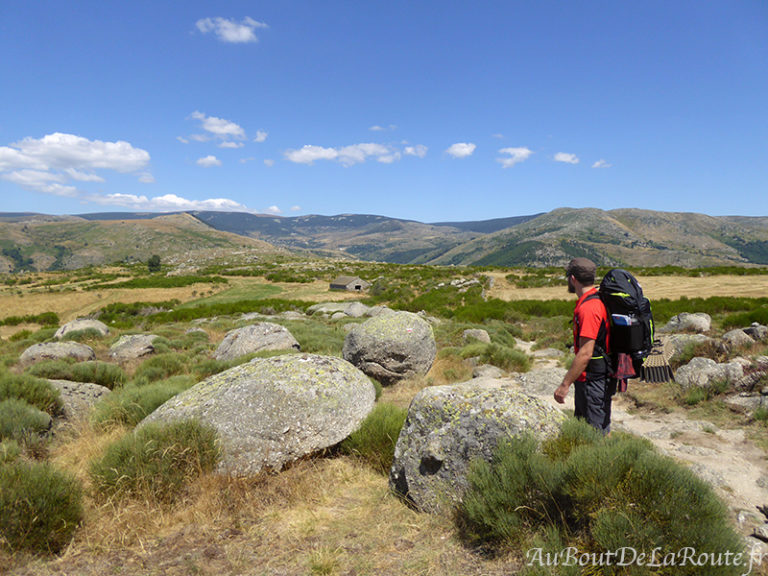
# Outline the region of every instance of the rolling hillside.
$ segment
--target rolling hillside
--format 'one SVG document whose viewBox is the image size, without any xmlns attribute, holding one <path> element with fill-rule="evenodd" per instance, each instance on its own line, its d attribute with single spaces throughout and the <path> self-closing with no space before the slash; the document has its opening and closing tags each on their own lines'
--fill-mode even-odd
<svg viewBox="0 0 768 576">
<path fill-rule="evenodd" d="M 227 212 L 198 212 L 166 214 L 140 213 L 110 213 L 75 216 L 53 216 L 34 214 L 0 214 L 0 271 L 65 269 L 121 261 L 144 260 L 156 252 L 166 262 L 191 266 L 232 253 L 267 254 L 310 253 L 314 255 L 409 264 L 524 266 L 559 266 L 575 255 L 586 255 L 602 265 L 643 266 L 673 265 L 690 267 L 724 265 L 768 265 L 768 218 L 739 216 L 715 217 L 692 213 L 672 213 L 634 209 L 611 210 L 562 208 L 544 214 L 470 222 L 425 223 L 374 215 L 352 215 L 285 217 Z"/>
<path fill-rule="evenodd" d="M 78 217 L 52 217 L 37 215 L 0 215 L 0 271 L 76 269 L 91 265 L 100 265 L 118 262 L 145 261 L 153 254 L 159 255 L 164 262 L 192 265 L 233 253 L 266 254 L 286 252 L 263 241 L 213 229 L 187 214 L 181 213 L 141 219 L 118 219 L 88 220 Z"/>
</svg>

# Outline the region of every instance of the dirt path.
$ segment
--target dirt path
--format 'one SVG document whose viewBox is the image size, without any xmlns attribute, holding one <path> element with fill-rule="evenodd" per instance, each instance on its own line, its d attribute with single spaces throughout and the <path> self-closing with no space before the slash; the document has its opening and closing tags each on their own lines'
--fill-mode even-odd
<svg viewBox="0 0 768 576">
<path fill-rule="evenodd" d="M 668 413 L 633 410 L 633 406 L 623 395 L 617 395 L 613 405 L 612 422 L 614 429 L 623 430 L 652 441 L 664 454 L 688 464 L 695 473 L 710 483 L 732 511 L 739 528 L 745 536 L 751 535 L 754 529 L 765 524 L 766 519 L 755 507 L 768 504 L 768 454 L 750 441 L 742 429 L 722 429 L 708 422 L 689 420 L 681 410 Z M 528 353 L 534 355 L 534 366 L 532 370 L 564 375 L 565 370 L 557 367 L 557 361 L 530 351 L 532 344 L 518 341 L 518 345 Z M 551 396 L 558 382 L 552 381 L 551 391 L 540 388 L 531 392 L 560 408 L 573 410 L 573 394 L 569 395 L 564 406 L 557 404 Z"/>
</svg>

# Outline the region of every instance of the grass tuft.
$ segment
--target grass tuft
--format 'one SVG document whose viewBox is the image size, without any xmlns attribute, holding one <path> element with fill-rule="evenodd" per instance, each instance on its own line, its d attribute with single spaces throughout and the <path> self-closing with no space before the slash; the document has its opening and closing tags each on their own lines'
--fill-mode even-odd
<svg viewBox="0 0 768 576">
<path fill-rule="evenodd" d="M 193 420 L 185 420 L 164 425 L 153 423 L 125 436 L 108 447 L 103 457 L 93 462 L 90 468 L 90 476 L 98 496 L 105 498 L 138 498 L 169 505 L 180 497 L 191 480 L 213 470 L 220 456 L 215 429 Z"/>
</svg>

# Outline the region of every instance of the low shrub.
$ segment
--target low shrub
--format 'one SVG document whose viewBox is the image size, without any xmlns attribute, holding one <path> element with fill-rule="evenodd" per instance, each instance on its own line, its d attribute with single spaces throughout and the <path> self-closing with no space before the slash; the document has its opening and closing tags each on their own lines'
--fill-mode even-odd
<svg viewBox="0 0 768 576">
<path fill-rule="evenodd" d="M 359 429 L 342 442 L 341 447 L 342 452 L 358 457 L 382 474 L 388 474 L 392 464 L 395 446 L 407 415 L 407 410 L 390 404 L 378 403 L 362 424 Z"/>
<path fill-rule="evenodd" d="M 143 498 L 154 502 L 170 504 L 182 496 L 189 482 L 214 468 L 219 458 L 219 451 L 215 430 L 194 420 L 186 420 L 165 424 L 153 423 L 125 436 L 108 447 L 103 457 L 91 463 L 89 474 L 98 495 L 103 498 Z"/>
<path fill-rule="evenodd" d="M 6 372 L 0 375 L 0 401 L 8 399 L 21 399 L 54 417 L 62 411 L 62 403 L 59 392 L 46 380 L 27 374 L 18 375 Z"/>
<path fill-rule="evenodd" d="M 190 359 L 185 355 L 172 352 L 162 354 L 158 354 L 143 361 L 134 374 L 133 382 L 139 385 L 145 385 L 150 383 L 168 378 L 171 376 L 187 372 L 187 368 L 190 363 Z"/>
<path fill-rule="evenodd" d="M 80 330 L 76 330 L 68 332 L 61 337 L 61 341 L 72 341 L 81 343 L 94 342 L 102 339 L 103 337 L 102 333 L 92 327 Z"/>
<path fill-rule="evenodd" d="M 464 358 L 478 357 L 481 363 L 494 365 L 504 370 L 510 371 L 525 372 L 530 369 L 530 359 L 524 352 L 499 344 L 494 343 L 486 344 L 487 343 L 473 342 L 462 348 L 460 354 Z"/>
<path fill-rule="evenodd" d="M 57 553 L 69 543 L 82 518 L 82 493 L 80 485 L 75 479 L 46 463 L 32 463 L 17 458 L 0 465 L 0 542 L 12 551 L 25 550 L 35 552 Z"/>
<path fill-rule="evenodd" d="M 172 397 L 194 384 L 196 380 L 192 377 L 187 375 L 181 375 L 142 386 L 130 385 L 115 391 L 96 405 L 92 418 L 95 423 L 107 426 L 122 424 L 134 426 Z"/>
<path fill-rule="evenodd" d="M 47 379 L 59 379 L 72 381 L 98 384 L 112 389 L 123 384 L 126 378 L 124 371 L 118 365 L 99 361 L 92 361 L 75 363 L 64 360 L 46 360 L 33 365 L 26 371 L 30 374 Z"/>
<path fill-rule="evenodd" d="M 7 439 L 0 441 L 0 466 L 14 462 L 21 456 L 21 448 L 16 440 Z"/>
<path fill-rule="evenodd" d="M 743 552 L 744 544 L 731 525 L 727 510 L 709 485 L 684 466 L 658 453 L 650 442 L 624 434 L 614 434 L 606 438 L 594 432 L 586 423 L 570 419 L 564 426 L 560 436 L 538 447 L 531 437 L 517 438 L 499 447 L 492 463 L 481 461 L 473 463 L 468 476 L 469 488 L 457 513 L 462 538 L 475 544 L 529 547 L 532 541 L 561 542 L 560 551 L 569 546 L 594 553 L 611 552 L 627 547 L 649 555 L 653 550 L 676 551 L 692 547 L 698 555 L 733 555 Z M 646 565 L 632 565 L 632 574 L 738 574 L 739 566 L 701 566 L 689 564 L 672 566 L 670 571 L 653 572 L 654 568 Z M 623 573 L 621 568 L 614 566 L 607 573 Z M 553 574 L 566 574 L 555 566 Z"/>
<path fill-rule="evenodd" d="M 0 440 L 11 439 L 24 444 L 27 438 L 38 437 L 49 429 L 51 425 L 51 417 L 23 400 L 14 398 L 10 398 L 0 401 Z"/>
</svg>

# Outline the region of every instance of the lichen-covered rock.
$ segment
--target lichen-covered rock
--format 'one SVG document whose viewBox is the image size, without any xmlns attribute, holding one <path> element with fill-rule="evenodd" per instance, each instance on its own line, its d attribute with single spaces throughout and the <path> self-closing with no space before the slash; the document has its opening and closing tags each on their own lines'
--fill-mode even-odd
<svg viewBox="0 0 768 576">
<path fill-rule="evenodd" d="M 264 350 L 300 350 L 300 345 L 291 333 L 283 326 L 267 322 L 261 322 L 228 332 L 218 347 L 214 355 L 217 360 L 232 360 L 248 354 Z"/>
<path fill-rule="evenodd" d="M 755 322 L 749 327 L 744 329 L 744 332 L 751 337 L 756 341 L 762 341 L 768 339 L 768 327 Z"/>
<path fill-rule="evenodd" d="M 744 377 L 744 369 L 741 363 L 737 362 L 722 363 L 718 363 L 709 358 L 697 357 L 691 360 L 688 364 L 680 367 L 675 374 L 675 381 L 685 390 L 694 387 L 708 388 L 718 382 L 727 382 L 730 384 L 734 384 Z"/>
<path fill-rule="evenodd" d="M 528 372 L 511 374 L 511 379 L 520 385 L 524 392 L 537 396 L 544 396 L 548 398 L 552 397 L 554 391 L 562 382 L 567 372 L 566 368 L 554 367 L 548 367 L 544 368 L 536 368 Z"/>
<path fill-rule="evenodd" d="M 729 347 L 734 348 L 749 346 L 755 343 L 755 340 L 742 329 L 735 329 L 723 334 L 722 339 Z"/>
<path fill-rule="evenodd" d="M 42 360 L 73 359 L 78 362 L 94 360 L 96 356 L 93 349 L 85 344 L 74 342 L 53 342 L 51 343 L 40 343 L 32 345 L 23 352 L 20 358 L 21 364 L 31 364 Z"/>
<path fill-rule="evenodd" d="M 677 357 L 684 353 L 689 346 L 696 346 L 706 344 L 716 345 L 716 340 L 702 334 L 674 334 L 664 338 L 664 343 L 665 349 L 669 351 L 670 355 L 670 359 Z"/>
<path fill-rule="evenodd" d="M 341 358 L 307 354 L 288 354 L 265 359 L 259 359 L 212 376 L 169 400 L 144 420 L 140 426 L 148 422 L 165 422 L 178 419 L 197 418 L 215 428 L 220 438 L 223 455 L 219 471 L 239 476 L 255 474 L 264 468 L 278 471 L 289 462 L 338 443 L 356 430 L 372 409 L 375 401 L 375 389 L 370 380 L 356 368 Z"/>
<path fill-rule="evenodd" d="M 48 380 L 59 391 L 63 406 L 63 414 L 65 419 L 70 423 L 85 420 L 96 403 L 112 393 L 107 387 L 92 383 L 73 382 L 65 380 Z"/>
<path fill-rule="evenodd" d="M 102 336 L 105 336 L 109 334 L 109 328 L 103 323 L 97 320 L 84 318 L 80 318 L 67 323 L 60 327 L 57 331 L 54 336 L 57 339 L 61 339 L 68 333 L 87 330 L 94 330 Z"/>
<path fill-rule="evenodd" d="M 397 442 L 390 478 L 390 487 L 405 496 L 419 509 L 427 511 L 443 510 L 460 501 L 467 487 L 466 476 L 470 462 L 478 457 L 491 461 L 494 452 L 500 441 L 528 433 L 540 439 L 558 434 L 565 416 L 561 411 L 546 402 L 523 392 L 520 387 L 510 381 L 480 378 L 466 383 L 425 388 L 418 393 L 411 403 L 406 421 Z"/>
<path fill-rule="evenodd" d="M 491 338 L 487 331 L 483 329 L 468 329 L 463 331 L 462 336 L 464 341 L 478 341 L 484 343 L 491 343 Z"/>
<path fill-rule="evenodd" d="M 431 367 L 436 356 L 436 344 L 431 325 L 417 315 L 409 312 L 398 312 L 377 316 L 353 327 L 345 338 L 342 354 L 344 358 L 372 377 L 385 385 L 392 384 L 414 375 L 426 374 Z"/>
<path fill-rule="evenodd" d="M 153 343 L 158 336 L 154 335 L 123 335 L 110 347 L 110 355 L 114 360 L 121 361 L 125 361 L 140 358 L 147 355 L 153 354 L 155 350 Z"/>
<path fill-rule="evenodd" d="M 705 313 L 681 313 L 669 319 L 671 320 L 663 327 L 659 331 L 664 333 L 679 332 L 687 332 L 702 333 L 709 332 L 711 328 L 711 317 Z"/>
</svg>

